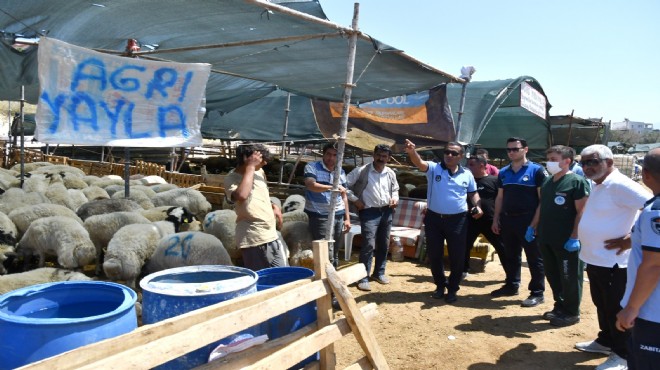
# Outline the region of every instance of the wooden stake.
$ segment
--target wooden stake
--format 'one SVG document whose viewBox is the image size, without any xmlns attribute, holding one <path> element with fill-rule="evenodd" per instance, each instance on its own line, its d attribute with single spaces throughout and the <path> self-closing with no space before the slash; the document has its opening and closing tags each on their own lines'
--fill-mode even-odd
<svg viewBox="0 0 660 370">
<path fill-rule="evenodd" d="M 337 298 L 356 339 L 375 368 L 381 370 L 390 369 L 372 331 L 358 307 L 355 300 L 346 286 L 331 264 L 327 262 L 326 270 L 328 281 Z"/>
</svg>

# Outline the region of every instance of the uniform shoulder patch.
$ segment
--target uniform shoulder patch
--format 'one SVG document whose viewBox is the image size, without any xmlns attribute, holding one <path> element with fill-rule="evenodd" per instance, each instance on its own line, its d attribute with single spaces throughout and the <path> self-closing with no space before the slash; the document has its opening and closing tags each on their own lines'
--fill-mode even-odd
<svg viewBox="0 0 660 370">
<path fill-rule="evenodd" d="M 653 202 L 652 203 L 651 209 L 654 210 L 660 210 L 660 197 L 656 196 L 649 202 Z"/>
</svg>

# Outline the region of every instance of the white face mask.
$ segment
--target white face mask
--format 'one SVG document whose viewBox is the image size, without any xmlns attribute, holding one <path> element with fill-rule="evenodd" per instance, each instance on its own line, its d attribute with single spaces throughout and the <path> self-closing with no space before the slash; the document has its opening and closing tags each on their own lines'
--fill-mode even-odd
<svg viewBox="0 0 660 370">
<path fill-rule="evenodd" d="M 559 162 L 553 162 L 549 161 L 546 163 L 546 167 L 549 173 L 552 175 L 559 173 L 562 170 L 559 165 Z"/>
</svg>

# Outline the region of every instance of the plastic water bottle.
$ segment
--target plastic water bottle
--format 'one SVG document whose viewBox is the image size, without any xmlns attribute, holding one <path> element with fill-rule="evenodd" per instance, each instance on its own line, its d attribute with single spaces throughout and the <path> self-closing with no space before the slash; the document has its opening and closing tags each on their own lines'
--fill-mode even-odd
<svg viewBox="0 0 660 370">
<path fill-rule="evenodd" d="M 400 237 L 394 236 L 391 240 L 390 250 L 391 256 L 392 261 L 399 262 L 404 260 L 403 249 L 403 245 L 401 244 Z"/>
</svg>

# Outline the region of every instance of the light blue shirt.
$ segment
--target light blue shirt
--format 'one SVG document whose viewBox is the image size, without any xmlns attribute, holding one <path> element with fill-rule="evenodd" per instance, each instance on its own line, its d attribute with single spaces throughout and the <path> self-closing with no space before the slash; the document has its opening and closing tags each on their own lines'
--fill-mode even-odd
<svg viewBox="0 0 660 370">
<path fill-rule="evenodd" d="M 428 208 L 435 213 L 446 214 L 456 214 L 468 211 L 467 198 L 467 193 L 475 192 L 477 188 L 475 180 L 471 172 L 460 166 L 454 174 L 450 174 L 449 170 L 443 164 L 430 161 L 427 161 L 428 168 L 426 173 L 428 185 L 427 196 Z"/>
<path fill-rule="evenodd" d="M 642 263 L 643 251 L 656 253 L 660 253 L 660 199 L 656 196 L 648 202 L 634 225 L 631 237 L 631 251 L 629 257 L 627 269 L 627 281 L 625 293 L 620 306 L 625 307 L 628 302 L 634 286 L 639 266 Z M 656 285 L 655 289 L 646 301 L 640 308 L 638 317 L 648 321 L 660 323 L 660 285 Z"/>
</svg>

